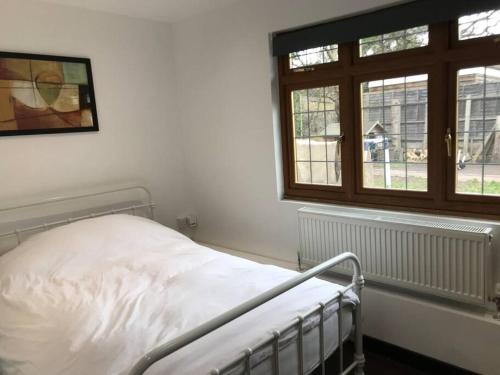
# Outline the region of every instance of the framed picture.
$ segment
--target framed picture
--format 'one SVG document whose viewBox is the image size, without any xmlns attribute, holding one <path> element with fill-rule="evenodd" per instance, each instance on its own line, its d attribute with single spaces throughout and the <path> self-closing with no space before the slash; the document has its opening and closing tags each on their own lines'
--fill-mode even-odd
<svg viewBox="0 0 500 375">
<path fill-rule="evenodd" d="M 90 59 L 41 55 L 0 52 L 0 136 L 93 131 L 98 131 L 98 123 Z"/>
</svg>

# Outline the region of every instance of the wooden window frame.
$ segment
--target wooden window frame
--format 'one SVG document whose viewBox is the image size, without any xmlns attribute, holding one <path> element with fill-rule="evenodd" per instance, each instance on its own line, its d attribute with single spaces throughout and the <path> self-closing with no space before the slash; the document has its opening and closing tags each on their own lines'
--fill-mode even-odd
<svg viewBox="0 0 500 375">
<path fill-rule="evenodd" d="M 301 200 L 375 208 L 455 215 L 493 219 L 500 219 L 500 197 L 455 194 L 455 145 L 456 71 L 462 67 L 500 64 L 500 36 L 487 37 L 458 41 L 458 20 L 429 25 L 429 42 L 427 46 L 389 53 L 360 57 L 358 42 L 338 44 L 338 61 L 309 67 L 306 71 L 296 72 L 289 68 L 289 55 L 278 57 L 278 64 L 282 147 L 284 190 L 284 199 Z M 360 83 L 368 80 L 407 76 L 417 74 L 428 74 L 428 192 L 387 189 L 370 189 L 362 187 L 362 151 L 359 146 L 362 141 Z M 342 187 L 295 183 L 295 170 L 293 128 L 291 109 L 291 92 L 295 89 L 326 86 L 339 83 L 340 119 L 341 131 L 345 136 L 342 146 Z M 444 140 L 448 127 L 452 130 L 453 139 L 452 158 L 448 157 Z"/>
<path fill-rule="evenodd" d="M 451 131 L 453 141 L 452 144 L 452 157 L 448 158 L 447 168 L 448 196 L 447 195 L 448 200 L 466 205 L 470 203 L 481 203 L 485 204 L 484 210 L 489 211 L 489 205 L 495 205 L 500 199 L 500 197 L 485 195 L 461 194 L 455 192 L 456 184 L 456 136 L 457 110 L 457 100 L 450 100 L 449 107 L 449 128 Z M 449 82 L 450 92 L 457 93 L 457 74 L 459 70 L 479 66 L 497 65 L 500 64 L 500 59 L 491 58 L 485 58 L 475 59 L 471 61 L 463 61 L 451 64 L 450 63 L 449 78 Z M 496 208 L 497 215 L 500 215 L 500 211 Z"/>
<path fill-rule="evenodd" d="M 317 190 L 321 190 L 329 192 L 340 197 L 343 196 L 348 188 L 343 182 L 341 186 L 332 185 L 306 184 L 295 182 L 295 162 L 293 163 L 289 163 L 289 173 L 291 177 L 290 186 L 295 189 Z M 310 89 L 319 86 L 314 82 L 309 82 L 305 83 L 288 85 L 285 89 L 286 107 L 287 112 L 291 114 L 292 106 L 291 102 L 292 98 L 292 92 L 296 90 Z M 330 80 L 322 81 L 321 86 L 339 86 L 339 97 L 341 96 L 340 91 L 345 89 L 345 84 L 342 79 L 335 78 Z M 287 142 L 294 147 L 294 142 L 295 138 L 293 132 L 293 116 L 288 117 L 287 127 L 292 130 L 287 133 L 288 138 Z M 341 181 L 343 181 L 345 168 L 343 166 L 343 158 L 346 153 L 345 151 L 350 144 L 343 142 L 341 148 L 341 160 L 342 166 L 341 171 L 342 177 Z M 348 114 L 348 111 L 342 111 L 343 104 L 339 100 L 340 128 L 340 133 L 343 134 L 345 130 L 342 126 L 343 112 Z"/>
</svg>

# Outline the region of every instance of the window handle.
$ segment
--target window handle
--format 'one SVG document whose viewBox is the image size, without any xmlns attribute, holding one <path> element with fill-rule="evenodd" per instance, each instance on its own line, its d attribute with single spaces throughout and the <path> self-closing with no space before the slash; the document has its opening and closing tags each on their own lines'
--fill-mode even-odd
<svg viewBox="0 0 500 375">
<path fill-rule="evenodd" d="M 448 157 L 451 157 L 452 155 L 452 137 L 451 130 L 452 129 L 448 128 L 444 139 L 445 142 L 447 147 L 447 153 Z"/>
</svg>

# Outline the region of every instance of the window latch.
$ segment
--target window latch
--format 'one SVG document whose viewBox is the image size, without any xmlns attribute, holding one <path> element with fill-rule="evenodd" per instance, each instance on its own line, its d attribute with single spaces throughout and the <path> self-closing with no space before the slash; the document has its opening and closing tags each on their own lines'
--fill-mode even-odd
<svg viewBox="0 0 500 375">
<path fill-rule="evenodd" d="M 315 71 L 315 68 L 313 67 L 303 67 L 299 68 L 296 68 L 290 69 L 294 72 L 310 72 Z"/>
<path fill-rule="evenodd" d="M 448 128 L 444 139 L 445 142 L 447 147 L 447 153 L 448 157 L 451 157 L 452 155 L 452 137 L 451 130 L 452 129 Z"/>
</svg>

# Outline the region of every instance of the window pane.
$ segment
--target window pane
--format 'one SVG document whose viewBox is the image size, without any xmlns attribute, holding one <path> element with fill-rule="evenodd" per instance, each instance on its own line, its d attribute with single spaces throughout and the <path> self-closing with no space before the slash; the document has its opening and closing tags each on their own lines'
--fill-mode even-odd
<svg viewBox="0 0 500 375">
<path fill-rule="evenodd" d="M 308 89 L 308 108 L 309 112 L 318 111 L 324 111 L 325 99 L 325 91 L 324 87 L 320 87 L 322 88 L 318 88 Z"/>
<path fill-rule="evenodd" d="M 326 119 L 326 134 L 328 135 L 332 135 L 336 136 L 340 135 L 340 125 L 337 111 L 327 111 L 325 121 Z"/>
<path fill-rule="evenodd" d="M 384 163 L 369 162 L 365 162 L 363 166 L 363 186 L 366 188 L 373 188 L 384 189 L 386 185 L 385 180 L 385 172 Z"/>
<path fill-rule="evenodd" d="M 495 165 L 485 165 L 484 170 L 484 185 L 483 189 L 484 189 L 483 193 L 486 195 L 500 196 L 500 164 Z"/>
<path fill-rule="evenodd" d="M 363 147 L 363 159 L 364 163 L 363 184 L 364 188 L 374 188 L 427 191 L 427 161 L 428 157 L 427 134 L 427 75 L 416 75 L 361 83 Z"/>
<path fill-rule="evenodd" d="M 325 185 L 328 183 L 327 170 L 327 164 L 322 162 L 312 162 L 311 164 L 312 176 L 312 183 L 314 184 L 321 185 Z"/>
<path fill-rule="evenodd" d="M 339 138 L 340 134 L 339 111 L 339 86 L 329 86 L 292 91 L 292 114 L 295 140 L 294 147 L 296 178 L 297 183 L 341 186 L 340 170 L 341 166 Z"/>
<path fill-rule="evenodd" d="M 310 184 L 311 182 L 311 163 L 309 162 L 296 162 L 296 182 L 299 183 L 303 183 Z"/>
<path fill-rule="evenodd" d="M 456 135 L 456 193 L 465 194 L 488 195 L 500 195 L 500 65 L 461 69 L 457 73 L 457 112 Z"/>
<path fill-rule="evenodd" d="M 410 49 L 427 46 L 429 37 L 428 34 L 428 26 L 425 25 L 408 29 L 361 39 L 359 41 L 359 53 L 361 57 L 381 54 Z"/>
<path fill-rule="evenodd" d="M 308 95 L 307 90 L 297 90 L 292 92 L 292 100 L 293 112 L 294 114 L 301 113 L 307 113 L 308 111 Z"/>
<path fill-rule="evenodd" d="M 491 10 L 484 12 L 464 16 L 459 18 L 459 40 L 464 40 L 500 34 L 500 10 Z"/>
<path fill-rule="evenodd" d="M 326 125 L 325 112 L 323 111 L 311 111 L 310 113 L 309 111 L 310 130 L 310 134 L 312 137 L 315 136 L 323 136 L 325 135 Z"/>
<path fill-rule="evenodd" d="M 331 45 L 304 50 L 291 53 L 289 56 L 290 69 L 297 69 L 309 66 L 328 63 L 338 61 L 338 44 L 333 44 L 335 45 Z"/>
<path fill-rule="evenodd" d="M 310 133 L 309 119 L 309 115 L 306 113 L 300 113 L 294 115 L 294 124 L 295 136 L 298 137 L 308 137 Z"/>
<path fill-rule="evenodd" d="M 427 163 L 406 163 L 407 173 L 407 185 L 406 189 L 416 191 L 427 191 L 428 188 L 427 183 Z"/>
<path fill-rule="evenodd" d="M 338 143 L 336 139 L 327 138 L 327 140 L 326 144 L 327 150 L 326 149 L 327 154 L 326 156 L 328 161 L 335 162 L 340 162 L 341 160 L 341 147 L 339 141 Z"/>
<path fill-rule="evenodd" d="M 311 160 L 310 153 L 310 145 L 309 138 L 297 138 L 299 139 L 295 139 L 295 150 L 296 160 L 299 161 L 307 161 L 307 162 Z"/>
<path fill-rule="evenodd" d="M 407 182 L 406 165 L 403 163 L 386 163 L 385 166 L 387 167 L 385 173 L 386 171 L 386 186 L 390 186 L 392 189 L 405 190 L 407 189 Z"/>
<path fill-rule="evenodd" d="M 337 185 L 341 186 L 341 165 L 340 161 L 336 161 L 338 162 L 329 162 L 327 167 L 328 169 L 328 181 L 337 181 Z"/>
<path fill-rule="evenodd" d="M 460 164 L 457 164 L 456 192 L 464 194 L 482 194 L 482 181 L 483 165 L 479 164 L 468 164 L 466 168 L 462 168 Z"/>
<path fill-rule="evenodd" d="M 325 138 L 326 137 L 315 137 L 310 139 L 311 155 L 312 162 L 313 161 L 326 161 L 327 155 L 326 156 L 327 148 Z"/>
</svg>

